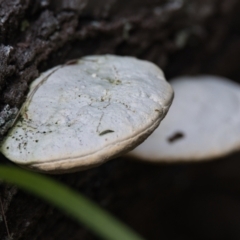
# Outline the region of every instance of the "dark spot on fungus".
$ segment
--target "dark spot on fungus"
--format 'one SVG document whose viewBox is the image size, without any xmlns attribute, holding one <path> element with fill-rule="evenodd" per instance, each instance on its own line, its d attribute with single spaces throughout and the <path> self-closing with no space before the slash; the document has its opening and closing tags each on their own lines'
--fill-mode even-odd
<svg viewBox="0 0 240 240">
<path fill-rule="evenodd" d="M 181 132 L 176 132 L 166 140 L 170 143 L 172 143 L 178 140 L 183 138 L 184 136 L 185 135 Z"/>
<path fill-rule="evenodd" d="M 65 65 L 72 65 L 77 63 L 79 61 L 76 59 L 72 59 L 74 60 L 71 60 L 65 63 Z"/>
<path fill-rule="evenodd" d="M 101 131 L 103 132 L 99 133 L 99 137 L 100 136 L 110 133 L 115 132 L 112 130 L 104 130 L 106 131 Z"/>
</svg>

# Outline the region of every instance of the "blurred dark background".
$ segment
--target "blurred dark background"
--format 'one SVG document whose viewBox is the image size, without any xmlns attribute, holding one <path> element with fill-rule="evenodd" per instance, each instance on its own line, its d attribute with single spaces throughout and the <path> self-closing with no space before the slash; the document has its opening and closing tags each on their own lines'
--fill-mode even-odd
<svg viewBox="0 0 240 240">
<path fill-rule="evenodd" d="M 240 41 L 240 2 L 236 0 L 143 0 L 139 1 L 131 0 L 68 0 L 39 0 L 35 1 L 25 0 L 0 0 L 0 136 L 4 136 L 9 128 L 9 122 L 14 116 L 14 109 L 19 109 L 26 96 L 29 84 L 42 71 L 71 59 L 86 55 L 110 53 L 120 55 L 129 55 L 152 61 L 163 69 L 168 79 L 181 75 L 211 74 L 225 76 L 239 83 Z M 78 173 L 52 176 L 84 194 L 112 213 L 146 238 L 150 240 L 187 240 L 240 239 L 240 153 L 236 152 L 226 157 L 213 161 L 194 164 L 156 165 L 139 162 L 123 157 L 108 162 L 99 167 Z M 0 192 L 4 210 L 8 223 L 8 227 L 13 240 L 54 240 L 76 239 L 88 240 L 99 239 L 93 234 L 70 218 L 46 203 L 7 184 L 0 184 Z M 8 239 L 4 222 L 0 220 L 0 239 Z M 0 162 L 4 164 L 12 164 L 1 155 Z M 6 107 L 11 110 L 6 113 Z"/>
</svg>

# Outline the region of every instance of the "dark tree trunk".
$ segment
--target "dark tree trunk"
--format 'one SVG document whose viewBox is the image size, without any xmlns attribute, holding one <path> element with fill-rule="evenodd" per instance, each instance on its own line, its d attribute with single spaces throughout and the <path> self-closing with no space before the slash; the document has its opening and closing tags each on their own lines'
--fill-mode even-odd
<svg viewBox="0 0 240 240">
<path fill-rule="evenodd" d="M 222 75 L 239 82 L 240 38 L 240 2 L 236 0 L 144 0 L 140 1 L 134 0 L 35 0 L 0 0 L 0 138 L 6 134 L 28 91 L 29 85 L 41 72 L 72 59 L 86 55 L 110 53 L 120 55 L 130 55 L 153 61 L 163 69 L 168 78 L 183 74 L 193 74 L 206 73 Z M 234 221 L 234 217 L 239 216 L 239 177 L 235 170 L 238 166 L 237 157 L 233 156 L 217 162 L 196 165 L 154 166 L 132 161 L 123 157 L 109 162 L 100 167 L 79 173 L 57 176 L 56 178 L 90 197 L 103 207 L 107 209 L 148 239 L 240 239 L 240 224 Z M 60 240 L 71 239 L 98 239 L 75 222 L 47 204 L 11 186 L 1 184 L 0 189 L 1 198 L 10 233 L 13 240 L 56 239 Z M 195 219 L 191 211 L 195 211 L 200 216 L 207 209 L 211 216 L 207 221 Z M 0 220 L 0 239 L 8 239 L 5 223 Z M 0 161 L 8 164 L 7 160 L 0 154 Z M 209 227 L 214 222 L 216 231 Z M 223 221 L 227 218 L 228 224 Z"/>
</svg>

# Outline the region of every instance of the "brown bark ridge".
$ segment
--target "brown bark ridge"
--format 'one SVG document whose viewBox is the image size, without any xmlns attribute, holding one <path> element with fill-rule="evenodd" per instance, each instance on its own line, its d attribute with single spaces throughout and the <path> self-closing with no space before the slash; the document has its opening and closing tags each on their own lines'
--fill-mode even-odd
<svg viewBox="0 0 240 240">
<path fill-rule="evenodd" d="M 11 123 L 25 99 L 30 83 L 43 71 L 72 59 L 86 55 L 110 53 L 121 55 L 130 55 L 155 62 L 165 71 L 167 78 L 183 74 L 211 73 L 229 77 L 238 82 L 239 77 L 240 39 L 239 23 L 240 4 L 238 0 L 127 0 L 35 0 L 0 0 L 0 139 L 9 130 Z M 235 171 L 238 164 L 235 156 L 215 163 L 195 165 L 155 166 L 131 161 L 122 157 L 97 168 L 83 172 L 55 177 L 93 199 L 101 206 L 109 210 L 148 239 L 240 239 L 239 226 L 234 219 L 240 210 L 237 194 L 239 190 L 233 182 L 240 180 Z M 0 220 L 0 239 L 28 240 L 41 239 L 87 239 L 99 239 L 56 209 L 12 186 L 0 184 L 0 194 L 10 234 L 9 239 L 2 216 Z M 10 163 L 0 154 L 0 162 Z M 210 218 L 204 218 L 207 209 L 211 213 Z M 202 215 L 202 221 L 195 218 Z M 191 215 L 191 211 L 195 211 L 196 215 Z M 185 227 L 184 223 L 188 224 L 190 228 Z M 214 223 L 214 228 L 208 227 Z M 198 191 L 202 193 L 199 197 Z M 219 217 L 214 217 L 217 213 Z M 222 187 L 217 186 L 221 183 Z"/>
</svg>

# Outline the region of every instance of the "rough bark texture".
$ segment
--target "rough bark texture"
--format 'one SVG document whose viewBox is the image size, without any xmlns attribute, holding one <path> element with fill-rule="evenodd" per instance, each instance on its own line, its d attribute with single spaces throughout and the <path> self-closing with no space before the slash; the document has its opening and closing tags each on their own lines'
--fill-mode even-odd
<svg viewBox="0 0 240 240">
<path fill-rule="evenodd" d="M 236 0 L 146 0 L 142 1 L 132 0 L 55 0 L 0 0 L 0 138 L 7 132 L 28 91 L 29 84 L 42 71 L 71 59 L 91 54 L 111 53 L 121 55 L 131 55 L 154 62 L 164 70 L 168 78 L 183 74 L 211 73 L 228 77 L 239 82 L 240 38 L 239 24 L 240 2 Z M 240 239 L 239 213 L 239 193 L 238 154 L 215 162 L 194 165 L 156 166 L 131 161 L 122 157 L 97 168 L 83 172 L 55 177 L 85 194 L 110 211 L 148 239 Z M 13 240 L 40 239 L 63 239 L 97 239 L 95 236 L 56 209 L 14 187 L 2 184 L 0 188 L 1 197 L 11 236 Z M 0 239 L 8 239 L 5 224 L 0 218 Z M 0 154 L 0 161 L 8 164 L 7 160 Z"/>
</svg>

